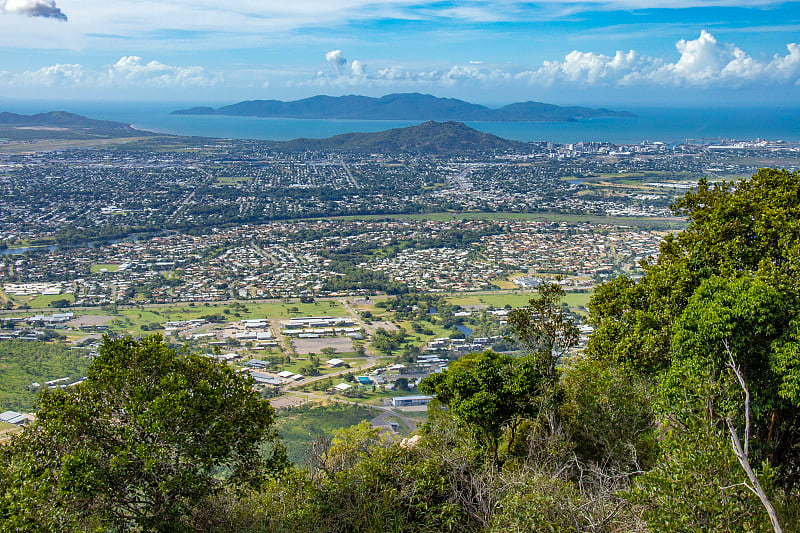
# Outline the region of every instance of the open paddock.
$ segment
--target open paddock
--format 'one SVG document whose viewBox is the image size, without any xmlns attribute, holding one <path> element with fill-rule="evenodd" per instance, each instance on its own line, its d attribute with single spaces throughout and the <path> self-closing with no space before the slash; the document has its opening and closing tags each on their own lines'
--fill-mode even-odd
<svg viewBox="0 0 800 533">
<path fill-rule="evenodd" d="M 348 337 L 321 337 L 319 338 L 304 338 L 291 340 L 292 345 L 298 354 L 308 354 L 310 353 L 321 354 L 323 348 L 335 348 L 337 353 L 350 352 L 354 351 L 352 339 Z"/>
<path fill-rule="evenodd" d="M 102 315 L 83 315 L 75 318 L 66 323 L 67 325 L 72 327 L 91 326 L 105 325 L 114 319 L 114 316 Z"/>
<path fill-rule="evenodd" d="M 387 331 L 395 331 L 399 329 L 394 323 L 386 321 L 375 321 L 371 324 L 376 330 L 381 328 Z"/>
</svg>

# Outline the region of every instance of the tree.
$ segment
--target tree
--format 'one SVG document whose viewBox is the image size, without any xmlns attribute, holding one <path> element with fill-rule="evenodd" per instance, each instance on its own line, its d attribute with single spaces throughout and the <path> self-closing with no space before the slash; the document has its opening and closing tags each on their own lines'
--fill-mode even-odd
<svg viewBox="0 0 800 533">
<path fill-rule="evenodd" d="M 624 276 L 598 287 L 590 302 L 590 316 L 596 330 L 590 339 L 588 350 L 592 356 L 624 364 L 652 376 L 669 366 L 673 322 L 683 311 L 692 295 L 704 280 L 714 276 L 733 278 L 747 275 L 756 277 L 793 299 L 791 305 L 796 309 L 800 302 L 800 173 L 773 169 L 762 169 L 750 179 L 735 183 L 710 184 L 704 179 L 673 207 L 675 213 L 688 218 L 688 227 L 675 236 L 669 236 L 662 242 L 658 259 L 642 261 L 645 276 L 636 282 Z"/>
<path fill-rule="evenodd" d="M 444 372 L 432 374 L 420 382 L 419 390 L 426 394 L 435 394 L 439 403 L 448 407 L 455 417 L 467 426 L 476 438 L 492 455 L 496 461 L 498 457 L 499 443 L 505 428 L 509 430 L 509 448 L 513 448 L 519 425 L 524 419 L 536 414 L 542 390 L 543 377 L 536 366 L 536 360 L 530 357 L 518 358 L 490 351 L 468 354 L 452 364 Z"/>
<path fill-rule="evenodd" d="M 560 418 L 570 439 L 574 444 L 574 451 L 581 460 L 621 472 L 638 471 L 652 464 L 656 454 L 655 422 L 648 383 L 640 377 L 618 366 L 611 366 L 601 361 L 585 360 L 566 371 L 563 377 L 559 410 Z"/>
<path fill-rule="evenodd" d="M 283 450 L 276 442 L 272 407 L 253 390 L 252 381 L 210 358 L 171 351 L 157 335 L 140 340 L 106 338 L 100 353 L 88 370 L 87 381 L 69 391 L 46 392 L 42 397 L 36 423 L 0 451 L 0 479 L 3 489 L 0 498 L 0 514 L 17 529 L 48 530 L 110 528 L 120 530 L 180 530 L 190 528 L 192 515 L 200 504 L 223 487 L 246 483 L 256 486 L 283 466 Z M 261 453 L 265 445 L 272 451 Z"/>
<path fill-rule="evenodd" d="M 65 298 L 61 298 L 63 299 L 58 299 L 54 300 L 49 303 L 49 307 L 60 308 L 64 308 L 69 307 L 71 303 L 69 299 Z"/>
<path fill-rule="evenodd" d="M 394 351 L 400 347 L 397 334 L 391 334 L 382 328 L 378 328 L 373 337 L 372 345 L 375 349 L 390 357 L 391 357 Z"/>
<path fill-rule="evenodd" d="M 557 360 L 578 343 L 579 331 L 572 319 L 560 304 L 565 293 L 558 283 L 543 283 L 537 288 L 538 294 L 530 299 L 527 306 L 512 310 L 507 317 L 512 334 L 525 348 L 535 360 L 538 369 L 546 379 L 553 381 L 557 378 L 556 367 Z"/>
<path fill-rule="evenodd" d="M 664 504 L 646 517 L 652 531 L 682 529 L 689 524 L 715 524 L 721 531 L 759 512 L 757 521 L 745 527 L 753 531 L 768 523 L 757 498 L 746 487 L 755 487 L 754 478 L 777 491 L 778 515 L 798 505 L 797 490 L 800 479 L 800 396 L 796 393 L 800 377 L 797 353 L 800 294 L 800 174 L 764 168 L 747 181 L 711 185 L 704 180 L 673 207 L 676 213 L 688 217 L 688 228 L 662 242 L 658 258 L 642 262 L 645 274 L 638 282 L 623 276 L 599 287 L 590 303 L 591 322 L 597 327 L 587 349 L 592 358 L 610 366 L 618 366 L 653 384 L 654 412 L 670 435 L 661 441 L 662 456 L 654 468 L 636 482 L 645 499 Z M 736 449 L 737 435 L 744 435 L 749 443 Z M 755 467 L 745 477 L 743 457 Z"/>
</svg>

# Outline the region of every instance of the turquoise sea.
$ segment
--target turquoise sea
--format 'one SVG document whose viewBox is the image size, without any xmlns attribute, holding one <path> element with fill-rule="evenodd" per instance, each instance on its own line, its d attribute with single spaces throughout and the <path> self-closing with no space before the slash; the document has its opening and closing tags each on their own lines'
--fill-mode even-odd
<svg viewBox="0 0 800 533">
<path fill-rule="evenodd" d="M 605 141 L 623 144 L 645 141 L 679 142 L 688 139 L 725 139 L 752 140 L 756 139 L 800 141 L 800 107 L 768 108 L 616 108 L 638 114 L 636 118 L 608 118 L 556 123 L 507 123 L 467 122 L 471 127 L 506 138 L 523 141 L 547 141 L 559 143 L 573 143 L 581 141 Z M 136 128 L 169 134 L 247 139 L 287 140 L 300 137 L 321 138 L 348 132 L 372 132 L 412 125 L 420 121 L 301 120 L 241 117 L 170 115 L 170 111 L 195 106 L 191 103 L 142 103 L 8 100 L 0 98 L 0 111 L 30 114 L 55 110 L 64 110 L 97 119 L 112 120 L 131 124 Z M 217 106 L 226 104 L 201 102 L 196 104 Z"/>
</svg>

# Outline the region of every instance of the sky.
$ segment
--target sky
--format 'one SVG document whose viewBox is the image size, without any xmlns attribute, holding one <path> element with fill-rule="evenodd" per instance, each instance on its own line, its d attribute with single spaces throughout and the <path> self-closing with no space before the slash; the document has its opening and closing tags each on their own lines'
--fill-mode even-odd
<svg viewBox="0 0 800 533">
<path fill-rule="evenodd" d="M 317 95 L 359 94 L 377 96 L 399 92 L 419 92 L 497 106 L 513 102 L 533 100 L 565 105 L 587 105 L 800 107 L 800 2 L 745 0 L 487 1 L 257 0 L 0 0 L 0 99 L 163 101 L 217 106 L 252 99 L 292 100 Z"/>
</svg>

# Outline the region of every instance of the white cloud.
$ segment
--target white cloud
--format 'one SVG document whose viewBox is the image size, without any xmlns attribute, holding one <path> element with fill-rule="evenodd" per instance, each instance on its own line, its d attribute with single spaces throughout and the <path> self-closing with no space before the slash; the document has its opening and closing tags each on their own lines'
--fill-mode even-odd
<svg viewBox="0 0 800 533">
<path fill-rule="evenodd" d="M 289 80 L 286 85 L 292 87 L 310 86 L 351 87 L 349 86 L 378 87 L 402 86 L 412 89 L 421 85 L 426 86 L 440 85 L 448 87 L 463 83 L 478 82 L 493 82 L 513 79 L 513 74 L 500 69 L 487 67 L 481 64 L 455 65 L 431 69 L 410 68 L 399 65 L 391 65 L 375 70 L 367 70 L 366 66 L 361 60 L 352 60 L 349 70 L 342 70 L 333 76 L 319 71 L 309 80 L 304 81 L 296 80 Z"/>
<path fill-rule="evenodd" d="M 341 50 L 333 50 L 325 54 L 326 61 L 337 69 L 334 76 L 320 71 L 310 81 L 292 80 L 289 84 L 293 86 L 345 87 L 350 86 L 408 88 L 412 89 L 438 86 L 451 87 L 457 85 L 483 85 L 497 87 L 525 82 L 546 87 L 569 87 L 573 88 L 662 86 L 700 88 L 722 87 L 731 88 L 800 85 L 800 44 L 788 43 L 786 55 L 777 54 L 770 59 L 756 59 L 733 44 L 721 42 L 705 29 L 696 39 L 681 39 L 675 45 L 677 55 L 672 57 L 654 57 L 641 54 L 635 50 L 618 51 L 612 56 L 589 51 L 573 50 L 561 60 L 544 61 L 538 68 L 525 69 L 509 64 L 487 65 L 474 60 L 466 63 L 428 68 L 398 65 L 388 65 L 367 70 L 361 60 L 352 60 L 349 69 L 338 69 L 348 63 Z"/>
<path fill-rule="evenodd" d="M 21 87 L 82 87 L 111 86 L 121 88 L 131 88 L 144 87 L 157 88 L 206 87 L 216 85 L 222 81 L 219 77 L 207 74 L 203 68 L 198 66 L 181 67 L 168 65 L 157 61 L 145 62 L 142 58 L 135 56 L 126 56 L 102 71 L 86 70 L 81 64 L 59 64 L 48 66 L 35 70 L 16 73 L 0 72 L 0 86 Z"/>
<path fill-rule="evenodd" d="M 160 87 L 204 87 L 216 85 L 221 81 L 218 77 L 208 75 L 203 67 L 197 66 L 182 67 L 169 65 L 154 60 L 146 62 L 139 56 L 126 56 L 108 67 L 103 77 L 106 82 L 112 85 L 129 86 Z"/>
<path fill-rule="evenodd" d="M 86 74 L 82 66 L 78 64 L 58 64 L 31 71 L 26 71 L 19 73 L 5 73 L 5 76 L 0 77 L 0 82 L 7 86 L 18 87 L 40 86 L 44 87 L 63 86 L 75 86 L 79 85 L 86 80 Z"/>
<path fill-rule="evenodd" d="M 51 18 L 63 21 L 67 21 L 66 15 L 58 8 L 53 0 L 6 0 L 0 2 L 0 12 L 15 14 L 19 14 L 34 17 Z"/>
<path fill-rule="evenodd" d="M 759 61 L 731 43 L 721 43 L 711 34 L 704 30 L 697 39 L 691 40 L 680 39 L 675 45 L 679 55 L 677 61 L 671 62 L 666 58 L 642 56 L 632 49 L 627 52 L 618 51 L 612 56 L 575 50 L 566 55 L 563 61 L 544 61 L 540 68 L 521 72 L 516 75 L 516 79 L 526 79 L 532 83 L 550 86 L 561 83 L 577 85 L 629 86 L 647 84 L 658 84 L 691 87 L 706 87 L 721 86 L 736 87 L 752 84 L 771 85 L 797 82 L 800 77 L 800 47 L 795 43 L 787 44 L 789 55 L 783 56 L 776 55 L 770 62 Z"/>
<path fill-rule="evenodd" d="M 365 75 L 365 70 L 366 68 L 364 64 L 357 60 L 353 60 L 350 65 L 352 76 L 359 78 L 363 78 Z"/>
<path fill-rule="evenodd" d="M 347 60 L 344 56 L 342 51 L 337 49 L 338 50 L 331 50 L 325 54 L 325 59 L 332 67 L 335 73 L 338 75 L 340 74 L 340 67 L 347 63 Z"/>
<path fill-rule="evenodd" d="M 767 65 L 766 69 L 773 78 L 788 82 L 792 82 L 796 85 L 800 85 L 800 44 L 796 43 L 787 44 L 788 55 L 782 57 L 776 54 L 771 62 Z"/>
</svg>

